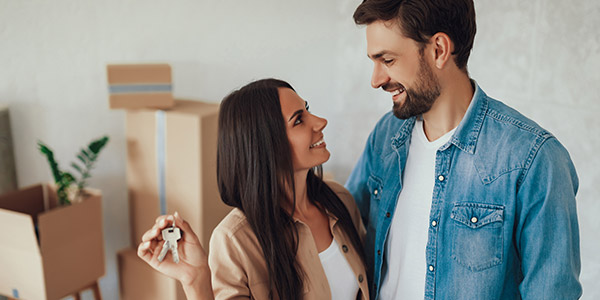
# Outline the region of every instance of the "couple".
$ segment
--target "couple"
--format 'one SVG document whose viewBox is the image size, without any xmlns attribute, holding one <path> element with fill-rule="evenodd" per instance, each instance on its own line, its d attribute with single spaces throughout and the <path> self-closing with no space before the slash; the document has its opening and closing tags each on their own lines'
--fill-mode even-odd
<svg viewBox="0 0 600 300">
<path fill-rule="evenodd" d="M 467 62 L 475 34 L 475 14 L 472 0 L 366 0 L 355 10 L 354 21 L 366 27 L 368 55 L 374 64 L 371 85 L 391 93 L 394 109 L 380 119 L 368 139 L 365 149 L 344 187 L 320 179 L 320 165 L 330 158 L 321 132 L 328 122 L 308 112 L 308 105 L 286 82 L 270 79 L 256 81 L 225 97 L 219 114 L 218 181 L 222 200 L 235 208 L 213 232 L 208 258 L 190 226 L 178 214 L 159 217 L 154 227 L 144 235 L 137 254 L 156 269 L 180 281 L 189 299 L 488 299 L 575 299 L 581 296 L 578 222 L 575 203 L 578 180 L 567 150 L 550 133 L 512 109 L 486 95 L 467 73 Z M 161 248 L 160 230 L 174 223 L 185 232 L 179 244 L 181 263 L 175 264 L 169 256 L 161 264 L 156 260 Z"/>
</svg>

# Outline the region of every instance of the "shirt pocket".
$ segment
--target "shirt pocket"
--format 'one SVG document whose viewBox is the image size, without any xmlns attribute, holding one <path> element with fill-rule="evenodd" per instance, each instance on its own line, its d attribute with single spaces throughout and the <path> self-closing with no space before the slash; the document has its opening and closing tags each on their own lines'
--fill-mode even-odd
<svg viewBox="0 0 600 300">
<path fill-rule="evenodd" d="M 370 175 L 368 179 L 367 184 L 368 190 L 370 194 L 370 199 L 373 200 L 379 201 L 381 197 L 382 189 L 383 187 L 381 179 L 374 175 Z"/>
<path fill-rule="evenodd" d="M 502 263 L 503 227 L 504 207 L 499 205 L 476 203 L 456 203 L 452 210 L 451 217 L 453 221 L 453 226 L 454 236 L 452 242 L 452 257 L 456 262 L 472 271 L 481 271 L 492 267 Z"/>
<path fill-rule="evenodd" d="M 380 204 L 380 200 L 382 196 L 383 186 L 381 179 L 374 175 L 370 175 L 367 181 L 367 186 L 369 194 L 369 221 L 365 224 L 367 231 L 367 235 L 375 232 L 376 227 L 379 222 L 377 222 L 379 216 Z"/>
</svg>

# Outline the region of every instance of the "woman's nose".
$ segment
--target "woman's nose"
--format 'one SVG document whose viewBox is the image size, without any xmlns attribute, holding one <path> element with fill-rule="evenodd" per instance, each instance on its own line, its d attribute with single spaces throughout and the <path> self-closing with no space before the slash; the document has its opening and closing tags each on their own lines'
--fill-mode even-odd
<svg viewBox="0 0 600 300">
<path fill-rule="evenodd" d="M 313 115 L 314 119 L 314 123 L 313 127 L 315 131 L 322 131 L 326 126 L 328 122 L 325 118 L 322 118 L 315 115 Z"/>
</svg>

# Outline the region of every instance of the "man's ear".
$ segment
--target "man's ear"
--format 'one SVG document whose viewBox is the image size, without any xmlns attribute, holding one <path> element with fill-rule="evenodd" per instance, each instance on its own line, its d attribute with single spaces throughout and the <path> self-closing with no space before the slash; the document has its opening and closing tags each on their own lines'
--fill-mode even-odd
<svg viewBox="0 0 600 300">
<path fill-rule="evenodd" d="M 432 48 L 432 54 L 435 67 L 439 69 L 443 69 L 446 64 L 452 59 L 452 53 L 454 49 L 454 46 L 452 41 L 448 35 L 442 32 L 438 32 L 430 38 L 430 44 Z"/>
</svg>

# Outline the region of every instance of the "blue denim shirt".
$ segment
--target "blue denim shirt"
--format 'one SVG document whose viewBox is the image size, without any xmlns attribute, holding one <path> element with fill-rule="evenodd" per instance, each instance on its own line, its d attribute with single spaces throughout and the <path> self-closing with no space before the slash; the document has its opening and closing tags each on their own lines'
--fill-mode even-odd
<svg viewBox="0 0 600 300">
<path fill-rule="evenodd" d="M 578 299 L 583 292 L 579 281 L 580 263 L 579 234 L 575 198 L 578 187 L 578 178 L 568 152 L 553 135 L 505 104 L 488 97 L 475 83 L 475 92 L 468 110 L 449 142 L 436 151 L 435 181 L 429 218 L 428 240 L 426 248 L 426 279 L 424 283 L 424 299 Z M 345 185 L 358 204 L 367 232 L 365 243 L 372 299 L 377 299 L 382 278 L 387 272 L 384 258 L 385 244 L 398 197 L 402 189 L 402 174 L 406 161 L 415 118 L 400 121 L 390 111 L 379 121 L 370 135 L 363 153 Z"/>
</svg>

